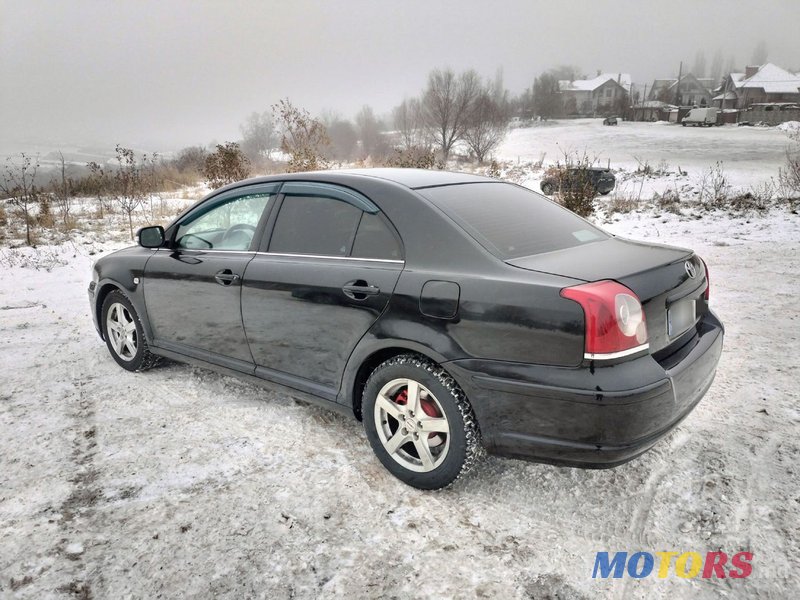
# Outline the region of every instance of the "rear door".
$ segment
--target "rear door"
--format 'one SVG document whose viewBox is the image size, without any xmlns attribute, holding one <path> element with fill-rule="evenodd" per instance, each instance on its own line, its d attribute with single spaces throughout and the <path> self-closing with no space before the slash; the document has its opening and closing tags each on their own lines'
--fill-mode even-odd
<svg viewBox="0 0 800 600">
<path fill-rule="evenodd" d="M 355 346 L 386 307 L 404 264 L 400 239 L 391 224 L 370 200 L 349 189 L 328 184 L 289 182 L 284 185 L 279 205 L 268 226 L 272 232 L 245 271 L 242 294 L 242 313 L 244 326 L 259 376 L 333 400 L 336 396 L 345 364 Z"/>
<path fill-rule="evenodd" d="M 252 372 L 254 366 L 242 325 L 241 312 L 241 282 L 247 264 L 253 259 L 269 208 L 276 197 L 280 184 L 268 184 L 233 190 L 199 206 L 185 216 L 174 230 L 170 248 L 159 249 L 147 262 L 143 278 L 146 307 L 156 346 L 237 369 Z"/>
</svg>

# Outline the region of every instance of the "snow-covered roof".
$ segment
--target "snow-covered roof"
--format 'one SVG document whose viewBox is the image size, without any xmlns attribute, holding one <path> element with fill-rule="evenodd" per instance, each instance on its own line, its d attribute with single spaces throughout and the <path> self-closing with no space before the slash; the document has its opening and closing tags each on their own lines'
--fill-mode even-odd
<svg viewBox="0 0 800 600">
<path fill-rule="evenodd" d="M 729 91 L 724 94 L 722 94 L 715 96 L 712 100 L 737 100 L 737 96 L 734 92 L 730 91 Z"/>
<path fill-rule="evenodd" d="M 748 78 L 742 73 L 731 73 L 731 79 L 733 84 L 736 89 L 747 88 L 753 88 L 764 89 L 765 93 L 782 94 L 780 93 L 789 94 L 800 92 L 800 75 L 789 72 L 771 63 L 768 63 L 761 66 L 755 74 Z"/>
<path fill-rule="evenodd" d="M 609 80 L 616 81 L 627 90 L 631 87 L 631 78 L 630 74 L 624 73 L 603 73 L 592 79 L 576 80 L 571 81 L 565 80 L 559 81 L 559 90 L 564 91 L 570 90 L 577 91 L 593 91 L 603 85 Z"/>
</svg>

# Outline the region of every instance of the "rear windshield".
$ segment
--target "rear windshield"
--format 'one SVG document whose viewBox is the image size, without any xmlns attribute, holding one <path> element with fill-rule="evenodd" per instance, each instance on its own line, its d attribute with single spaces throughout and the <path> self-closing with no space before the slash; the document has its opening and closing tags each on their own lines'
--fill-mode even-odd
<svg viewBox="0 0 800 600">
<path fill-rule="evenodd" d="M 455 221 L 490 252 L 503 259 L 508 259 L 554 251 L 607 239 L 608 235 L 562 207 L 533 192 L 518 186 L 498 182 L 494 183 L 475 183 L 426 188 L 417 190 Z"/>
</svg>

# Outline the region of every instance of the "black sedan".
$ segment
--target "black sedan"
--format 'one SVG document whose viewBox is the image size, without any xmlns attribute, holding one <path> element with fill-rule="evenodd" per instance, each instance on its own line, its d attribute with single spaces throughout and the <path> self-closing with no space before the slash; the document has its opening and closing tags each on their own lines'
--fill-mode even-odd
<svg viewBox="0 0 800 600">
<path fill-rule="evenodd" d="M 543 194 L 550 196 L 557 192 L 564 193 L 586 193 L 594 196 L 598 194 L 606 195 L 613 191 L 616 184 L 616 178 L 609 168 L 580 166 L 578 167 L 552 167 L 545 175 L 540 183 L 540 188 Z"/>
<path fill-rule="evenodd" d="M 268 386 L 277 385 L 295 396 L 333 408 L 362 420 L 374 452 L 387 469 L 409 485 L 429 490 L 446 486 L 468 470 L 483 452 L 582 467 L 606 467 L 621 464 L 646 451 L 690 413 L 711 385 L 722 348 L 723 327 L 709 307 L 709 282 L 704 263 L 689 250 L 615 238 L 538 194 L 512 184 L 465 174 L 404 169 L 376 169 L 294 174 L 246 180 L 215 191 L 176 219 L 167 229 L 152 226 L 139 231 L 139 244 L 97 260 L 89 293 L 95 324 L 116 363 L 131 371 L 142 371 L 164 357 L 203 366 Z"/>
</svg>

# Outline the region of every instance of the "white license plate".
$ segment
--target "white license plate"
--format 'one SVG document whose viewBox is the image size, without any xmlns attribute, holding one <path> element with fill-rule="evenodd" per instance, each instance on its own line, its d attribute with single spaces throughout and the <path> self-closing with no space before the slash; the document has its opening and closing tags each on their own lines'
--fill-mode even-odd
<svg viewBox="0 0 800 600">
<path fill-rule="evenodd" d="M 692 326 L 696 320 L 696 307 L 694 299 L 683 299 L 670 306 L 667 317 L 668 329 L 668 334 L 670 338 L 676 337 L 684 332 Z"/>
</svg>

